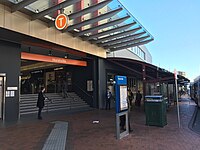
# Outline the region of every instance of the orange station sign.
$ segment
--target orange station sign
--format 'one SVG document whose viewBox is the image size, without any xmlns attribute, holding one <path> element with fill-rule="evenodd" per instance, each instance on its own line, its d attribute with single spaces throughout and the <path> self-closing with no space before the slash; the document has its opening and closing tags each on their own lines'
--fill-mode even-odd
<svg viewBox="0 0 200 150">
<path fill-rule="evenodd" d="M 78 66 L 87 66 L 87 62 L 85 61 L 76 60 L 63 58 L 58 57 L 50 56 L 35 54 L 28 53 L 24 52 L 21 52 L 21 59 L 29 60 L 33 60 L 38 61 L 47 62 L 61 64 L 75 65 Z"/>
<path fill-rule="evenodd" d="M 69 19 L 67 15 L 63 14 L 60 14 L 56 17 L 55 22 L 55 26 L 58 30 L 62 30 L 67 28 L 68 27 L 68 23 Z"/>
</svg>

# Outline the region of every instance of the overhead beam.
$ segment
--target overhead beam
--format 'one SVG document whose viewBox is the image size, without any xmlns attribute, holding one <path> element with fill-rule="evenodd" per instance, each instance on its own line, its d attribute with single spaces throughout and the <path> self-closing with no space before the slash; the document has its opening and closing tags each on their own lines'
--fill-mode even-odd
<svg viewBox="0 0 200 150">
<path fill-rule="evenodd" d="M 147 80 L 144 82 L 151 83 L 161 82 L 165 82 L 169 81 L 174 80 L 174 79 L 173 75 L 172 77 L 166 77 L 152 80 Z"/>
<path fill-rule="evenodd" d="M 135 22 L 121 26 L 108 30 L 95 34 L 88 37 L 85 37 L 84 40 L 91 40 L 91 39 L 103 36 L 108 35 L 112 33 L 118 32 L 123 30 L 127 29 L 136 24 L 136 22 Z"/>
<path fill-rule="evenodd" d="M 21 2 L 16 4 L 11 7 L 11 11 L 12 13 L 21 9 L 35 2 L 36 1 L 38 0 L 24 0 Z"/>
<path fill-rule="evenodd" d="M 107 46 L 106 46 L 103 48 L 110 49 L 116 47 L 127 45 L 133 43 L 137 43 L 142 41 L 150 37 L 150 35 L 145 36 L 140 38 L 130 40 L 123 42 L 123 41 L 119 43 Z"/>
<path fill-rule="evenodd" d="M 133 39 L 142 35 L 146 33 L 144 30 L 143 32 L 135 34 L 133 34 L 129 36 L 124 37 L 114 40 L 113 40 L 106 42 L 98 44 L 100 46 L 104 46 L 113 44 L 118 43 L 122 41 L 129 40 L 129 39 Z"/>
<path fill-rule="evenodd" d="M 57 45 L 57 46 L 54 44 L 36 43 L 32 41 L 22 41 L 22 42 L 21 44 L 29 46 L 33 46 L 41 48 L 55 50 L 55 51 L 59 51 L 67 53 L 71 55 L 82 57 L 86 57 L 86 53 L 79 51 L 75 50 L 65 47 L 64 47 Z"/>
<path fill-rule="evenodd" d="M 105 1 L 95 4 L 86 8 L 76 12 L 68 15 L 69 19 L 74 19 L 81 16 L 85 15 L 85 14 L 93 12 L 105 6 L 113 0 L 105 0 Z"/>
<path fill-rule="evenodd" d="M 94 18 L 89 19 L 85 21 L 78 23 L 74 25 L 69 26 L 64 32 L 67 31 L 73 31 L 71 30 L 76 29 L 82 27 L 86 25 L 92 24 L 101 20 L 103 20 L 107 18 L 109 18 L 113 16 L 122 10 L 124 9 L 120 7 L 121 8 L 118 8 L 116 9 L 101 15 Z"/>
<path fill-rule="evenodd" d="M 45 9 L 45 10 L 33 15 L 32 18 L 32 20 L 38 19 L 45 16 L 46 15 L 47 15 L 57 10 L 59 10 L 69 6 L 76 3 L 80 1 L 81 0 L 67 0 L 65 1 L 60 3 L 47 9 Z"/>
<path fill-rule="evenodd" d="M 111 48 L 110 51 L 115 51 L 125 49 L 132 47 L 133 47 L 146 44 L 154 40 L 155 39 L 152 39 L 148 40 L 136 43 L 127 45 L 128 46 L 124 46 L 115 48 Z"/>
<path fill-rule="evenodd" d="M 118 63 L 118 62 L 111 60 L 110 61 L 122 67 L 132 71 L 141 76 L 143 74 L 141 72 L 134 70 L 134 69 L 122 64 L 123 63 Z M 152 77 L 147 75 L 145 75 L 151 79 L 155 79 Z"/>
<path fill-rule="evenodd" d="M 122 18 L 111 21 L 107 23 L 102 24 L 95 27 L 90 28 L 74 34 L 75 37 L 84 35 L 84 34 L 88 33 L 102 29 L 112 26 L 117 25 L 115 24 L 120 24 L 121 23 L 131 17 L 128 15 Z"/>
<path fill-rule="evenodd" d="M 120 38 L 119 37 L 128 35 L 134 33 L 142 28 L 143 27 L 139 27 L 126 31 L 116 34 L 102 38 L 101 38 L 97 40 L 91 42 L 96 44 L 99 43 L 100 43 L 104 41 L 109 40 L 116 38 Z"/>
<path fill-rule="evenodd" d="M 147 64 L 149 63 L 145 64 L 145 66 L 150 68 L 154 70 L 157 69 L 155 70 L 159 70 L 159 68 L 158 67 L 151 64 Z M 143 65 L 144 63 L 140 61 L 134 60 L 130 59 L 132 60 L 127 59 L 124 61 L 129 62 L 133 62 L 138 64 Z M 114 60 L 118 60 L 119 62 L 119 58 L 113 57 L 113 58 L 110 59 Z M 121 59 L 123 60 L 123 58 L 120 58 Z"/>
</svg>

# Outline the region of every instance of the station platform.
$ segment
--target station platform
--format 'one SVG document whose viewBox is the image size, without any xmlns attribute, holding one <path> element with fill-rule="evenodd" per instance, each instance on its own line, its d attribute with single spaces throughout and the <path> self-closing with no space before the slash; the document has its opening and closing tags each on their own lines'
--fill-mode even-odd
<svg viewBox="0 0 200 150">
<path fill-rule="evenodd" d="M 128 136 L 120 140 L 116 140 L 115 121 L 115 110 L 93 110 L 85 112 L 78 112 L 71 114 L 65 114 L 64 112 L 61 114 L 47 114 L 43 113 L 43 120 L 37 120 L 37 116 L 31 116 L 27 119 L 21 119 L 17 124 L 1 125 L 0 130 L 0 150 L 38 150 L 43 148 L 46 140 L 54 127 L 55 121 L 68 122 L 68 129 L 65 150 L 76 150 L 125 150 L 200 150 L 200 135 L 194 132 L 187 127 L 191 119 L 196 106 L 195 103 L 186 96 L 181 98 L 180 107 L 180 112 L 181 128 L 178 127 L 176 105 L 171 105 L 167 113 L 167 125 L 163 127 L 149 126 L 145 126 L 145 115 L 143 107 L 139 108 L 135 107 L 130 113 L 131 127 L 134 130 Z"/>
</svg>

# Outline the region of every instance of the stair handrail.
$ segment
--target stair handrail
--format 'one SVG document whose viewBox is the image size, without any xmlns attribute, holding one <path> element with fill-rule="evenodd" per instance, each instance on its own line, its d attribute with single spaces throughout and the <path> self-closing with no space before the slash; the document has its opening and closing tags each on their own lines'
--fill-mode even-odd
<svg viewBox="0 0 200 150">
<path fill-rule="evenodd" d="M 49 100 L 47 102 L 47 114 L 49 111 L 48 112 L 49 109 L 49 102 L 52 103 L 52 99 L 51 99 L 47 96 L 45 96 L 47 95 L 43 93 L 43 94 L 45 98 L 45 100 Z"/>
<path fill-rule="evenodd" d="M 73 85 L 82 91 L 84 94 L 93 99 L 93 96 L 89 94 L 83 89 L 79 87 L 75 82 Z"/>
<path fill-rule="evenodd" d="M 68 94 L 66 89 L 62 89 L 62 93 L 64 94 L 61 94 L 64 99 L 67 97 L 71 98 L 71 99 L 75 100 L 75 98 Z M 69 103 L 70 106 L 69 106 L 71 110 L 71 100 L 69 100 L 70 105 Z"/>
<path fill-rule="evenodd" d="M 84 89 L 80 88 L 77 84 L 74 83 L 74 85 L 84 93 L 89 97 L 93 98 L 93 96 L 87 93 Z"/>
</svg>

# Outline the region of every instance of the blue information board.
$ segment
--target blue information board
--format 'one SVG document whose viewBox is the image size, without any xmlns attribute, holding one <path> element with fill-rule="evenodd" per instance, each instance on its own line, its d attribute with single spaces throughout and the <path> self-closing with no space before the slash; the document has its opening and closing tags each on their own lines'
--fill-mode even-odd
<svg viewBox="0 0 200 150">
<path fill-rule="evenodd" d="M 123 111 L 128 110 L 127 94 L 127 77 L 125 76 L 115 76 L 115 80 L 116 82 L 115 86 L 116 96 L 116 113 L 119 113 Z"/>
</svg>

